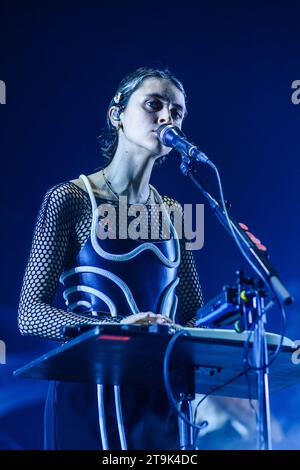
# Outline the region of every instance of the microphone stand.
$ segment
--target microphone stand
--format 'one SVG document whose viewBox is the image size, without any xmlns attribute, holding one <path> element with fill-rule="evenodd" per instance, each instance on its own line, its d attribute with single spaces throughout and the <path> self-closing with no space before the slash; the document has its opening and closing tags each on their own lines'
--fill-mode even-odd
<svg viewBox="0 0 300 470">
<path fill-rule="evenodd" d="M 266 318 L 264 307 L 264 298 L 258 290 L 252 301 L 252 310 L 257 312 L 257 319 L 254 330 L 253 353 L 254 364 L 256 369 L 257 381 L 258 403 L 258 449 L 265 450 L 270 450 L 272 446 L 271 441 L 270 416 L 270 409 L 268 371 L 268 351 L 264 324 L 265 326 Z M 232 217 L 228 215 L 233 230 L 238 240 L 243 246 L 248 255 L 255 263 L 257 269 L 261 277 L 282 306 L 291 304 L 294 300 L 279 278 L 277 272 L 270 262 L 266 253 L 259 250 L 236 221 Z M 195 184 L 205 197 L 218 220 L 233 238 L 224 210 L 208 191 L 204 186 L 198 177 L 193 167 L 193 162 L 187 154 L 182 154 L 182 161 L 180 168 L 183 174 L 188 177 Z M 214 165 L 208 161 L 207 163 Z"/>
<path fill-rule="evenodd" d="M 262 277 L 281 304 L 289 305 L 293 302 L 293 298 L 282 283 L 278 276 L 277 272 L 270 262 L 268 258 L 267 254 L 258 249 L 254 243 L 250 239 L 245 232 L 240 226 L 232 217 L 228 215 L 231 225 L 236 236 L 251 257 L 256 263 L 258 269 Z M 180 168 L 184 175 L 189 177 L 202 193 L 209 203 L 215 215 L 219 221 L 232 237 L 231 229 L 228 227 L 228 223 L 223 209 L 217 201 L 208 191 L 200 180 L 193 168 L 191 159 L 183 154 Z"/>
</svg>

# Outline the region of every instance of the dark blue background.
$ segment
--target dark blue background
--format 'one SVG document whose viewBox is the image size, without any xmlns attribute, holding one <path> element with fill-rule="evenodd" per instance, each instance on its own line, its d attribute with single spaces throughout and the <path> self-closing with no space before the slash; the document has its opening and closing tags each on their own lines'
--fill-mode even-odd
<svg viewBox="0 0 300 470">
<path fill-rule="evenodd" d="M 1 198 L 1 338 L 7 344 L 7 366 L 1 366 L 0 411 L 1 421 L 0 448 L 36 448 L 42 446 L 42 410 L 46 384 L 11 378 L 10 372 L 53 345 L 49 342 L 34 338 L 21 338 L 17 333 L 16 316 L 19 292 L 35 219 L 41 200 L 48 187 L 91 171 L 102 163 L 97 138 L 104 124 L 106 109 L 121 78 L 139 66 L 169 67 L 184 83 L 188 96 L 188 116 L 184 130 L 217 164 L 222 176 L 226 198 L 232 202 L 235 217 L 247 223 L 254 232 L 269 248 L 271 259 L 297 301 L 288 311 L 287 337 L 300 339 L 299 300 L 299 266 L 298 231 L 300 227 L 299 210 L 299 137 L 300 107 L 291 102 L 291 82 L 300 78 L 299 29 L 300 6 L 295 2 L 219 2 L 136 2 L 132 1 L 114 2 L 56 2 L 56 6 L 41 2 L 2 1 L 0 7 L 0 79 L 5 81 L 7 89 L 7 104 L 0 106 Z M 218 293 L 223 284 L 233 283 L 235 270 L 244 264 L 228 236 L 214 219 L 206 205 L 205 210 L 205 248 L 195 254 L 206 300 Z M 153 176 L 153 183 L 162 193 L 171 195 L 183 203 L 204 201 L 179 171 L 180 158 L 174 154 Z M 300 387 L 293 387 L 272 397 L 273 411 L 287 432 L 285 446 L 299 448 L 300 402 Z M 206 168 L 199 171 L 209 186 L 216 191 L 215 180 Z M 273 309 L 269 316 L 270 329 L 278 330 L 278 313 Z"/>
</svg>

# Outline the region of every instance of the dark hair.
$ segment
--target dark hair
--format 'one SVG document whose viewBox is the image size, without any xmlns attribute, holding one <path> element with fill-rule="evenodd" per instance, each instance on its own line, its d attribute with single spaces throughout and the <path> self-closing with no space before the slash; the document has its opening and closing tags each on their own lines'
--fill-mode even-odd
<svg viewBox="0 0 300 470">
<path fill-rule="evenodd" d="M 109 111 L 112 106 L 117 106 L 120 112 L 125 109 L 131 96 L 142 84 L 145 79 L 154 77 L 168 80 L 178 88 L 183 94 L 186 99 L 186 95 L 182 83 L 167 69 L 162 70 L 149 68 L 145 67 L 141 67 L 124 77 L 120 83 L 118 88 L 108 107 L 106 122 L 106 126 L 104 129 L 103 134 L 99 136 L 102 154 L 107 161 L 110 161 L 113 157 L 117 148 L 118 142 L 118 131 L 112 124 L 109 118 Z M 166 158 L 162 156 L 159 160 L 160 164 Z"/>
</svg>

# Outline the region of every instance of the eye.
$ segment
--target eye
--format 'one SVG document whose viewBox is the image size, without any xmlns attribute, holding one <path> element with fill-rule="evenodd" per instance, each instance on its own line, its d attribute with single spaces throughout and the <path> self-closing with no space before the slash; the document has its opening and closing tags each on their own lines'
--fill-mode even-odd
<svg viewBox="0 0 300 470">
<path fill-rule="evenodd" d="M 179 109 L 175 108 L 173 108 L 171 112 L 172 114 L 173 119 L 178 120 L 182 120 L 183 118 L 183 116 Z"/>
<path fill-rule="evenodd" d="M 162 109 L 163 105 L 158 99 L 151 99 L 146 101 L 146 108 L 150 109 L 152 111 L 158 111 Z"/>
</svg>

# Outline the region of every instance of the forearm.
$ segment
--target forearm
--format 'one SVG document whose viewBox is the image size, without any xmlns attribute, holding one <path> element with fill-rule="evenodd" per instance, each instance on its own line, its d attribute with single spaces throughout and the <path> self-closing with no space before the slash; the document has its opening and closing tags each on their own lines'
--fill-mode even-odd
<svg viewBox="0 0 300 470">
<path fill-rule="evenodd" d="M 67 326 L 82 325 L 87 324 L 96 325 L 108 323 L 119 323 L 122 317 L 113 317 L 109 314 L 100 313 L 99 318 L 92 316 L 84 316 L 53 307 L 51 305 L 38 301 L 25 306 L 20 304 L 18 316 L 18 321 L 19 329 L 22 335 L 31 335 L 53 340 L 61 341 L 66 339 L 62 333 L 63 327 Z"/>
</svg>

